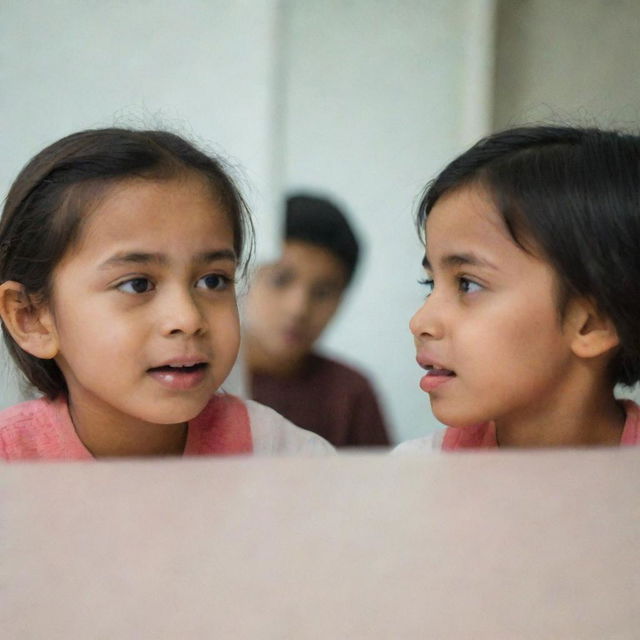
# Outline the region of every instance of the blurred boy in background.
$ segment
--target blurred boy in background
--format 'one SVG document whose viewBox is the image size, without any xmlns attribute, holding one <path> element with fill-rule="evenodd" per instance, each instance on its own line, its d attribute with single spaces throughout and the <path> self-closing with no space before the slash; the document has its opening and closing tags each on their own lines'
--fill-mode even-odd
<svg viewBox="0 0 640 640">
<path fill-rule="evenodd" d="M 244 345 L 251 398 L 271 407 L 296 424 L 319 434 L 336 446 L 386 446 L 390 444 L 384 421 L 371 385 L 361 372 L 314 352 L 314 345 L 336 312 L 357 265 L 359 249 L 354 234 L 342 212 L 328 200 L 305 195 L 296 195 L 287 199 L 283 251 L 277 262 L 260 267 L 251 285 L 246 304 Z"/>
</svg>

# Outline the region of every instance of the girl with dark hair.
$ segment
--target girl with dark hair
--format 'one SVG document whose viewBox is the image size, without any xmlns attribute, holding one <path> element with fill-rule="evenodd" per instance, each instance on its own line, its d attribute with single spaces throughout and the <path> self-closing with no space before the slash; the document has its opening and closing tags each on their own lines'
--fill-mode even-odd
<svg viewBox="0 0 640 640">
<path fill-rule="evenodd" d="M 416 218 L 424 238 L 427 299 L 411 320 L 419 366 L 425 371 L 419 386 L 429 394 L 433 413 L 447 428 L 431 437 L 402 444 L 401 450 L 640 444 L 640 411 L 635 403 L 614 398 L 615 384 L 634 385 L 640 378 L 640 137 L 611 131 L 543 126 L 515 129 L 488 136 L 449 164 L 426 189 Z"/>
<path fill-rule="evenodd" d="M 43 396 L 0 412 L 0 456 L 9 459 L 88 459 L 111 456 L 202 455 L 283 452 L 328 452 L 332 446 L 314 434 L 299 429 L 268 408 L 218 392 L 236 359 L 240 338 L 235 289 L 236 271 L 244 269 L 251 244 L 251 221 L 243 199 L 221 163 L 178 136 L 167 132 L 106 129 L 85 131 L 65 137 L 37 154 L 20 173 L 9 192 L 0 225 L 0 313 L 5 342 L 20 371 Z"/>
</svg>

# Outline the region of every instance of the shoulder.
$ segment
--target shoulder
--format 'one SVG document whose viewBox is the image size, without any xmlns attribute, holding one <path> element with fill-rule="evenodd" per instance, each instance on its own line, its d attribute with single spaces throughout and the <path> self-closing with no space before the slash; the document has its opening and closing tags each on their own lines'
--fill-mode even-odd
<svg viewBox="0 0 640 640">
<path fill-rule="evenodd" d="M 392 455 L 401 454 L 424 454 L 442 450 L 442 446 L 444 435 L 446 431 L 445 429 L 441 429 L 425 437 L 406 441 L 396 446 L 392 451 Z"/>
<path fill-rule="evenodd" d="M 35 399 L 12 406 L 0 412 L 0 457 L 7 459 L 15 459 L 36 456 L 42 445 L 40 441 L 48 437 L 48 431 L 55 422 L 55 408 L 53 404 L 43 399 Z"/>
<path fill-rule="evenodd" d="M 23 402 L 0 411 L 0 433 L 5 434 L 11 431 L 17 427 L 27 427 L 33 425 L 34 421 L 38 421 L 47 420 L 54 412 L 52 408 L 52 404 L 44 399 L 40 398 Z"/>
<path fill-rule="evenodd" d="M 249 417 L 253 443 L 253 454 L 273 454 L 290 455 L 294 454 L 311 455 L 323 455 L 335 453 L 335 448 L 324 439 L 315 433 L 299 428 L 272 409 L 252 400 L 244 400 Z"/>
</svg>

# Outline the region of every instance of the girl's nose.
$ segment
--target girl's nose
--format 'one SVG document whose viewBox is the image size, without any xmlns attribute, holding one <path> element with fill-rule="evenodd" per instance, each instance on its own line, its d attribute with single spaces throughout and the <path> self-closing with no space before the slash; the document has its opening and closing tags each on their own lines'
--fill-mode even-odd
<svg viewBox="0 0 640 640">
<path fill-rule="evenodd" d="M 206 331 L 206 324 L 205 317 L 193 295 L 186 292 L 172 296 L 171 299 L 165 299 L 166 308 L 163 314 L 165 318 L 163 332 L 166 335 L 199 335 Z"/>
<path fill-rule="evenodd" d="M 436 311 L 432 294 L 421 306 L 415 313 L 411 319 L 409 325 L 411 332 L 416 340 L 422 337 L 438 338 L 442 337 L 443 331 L 442 321 Z"/>
</svg>

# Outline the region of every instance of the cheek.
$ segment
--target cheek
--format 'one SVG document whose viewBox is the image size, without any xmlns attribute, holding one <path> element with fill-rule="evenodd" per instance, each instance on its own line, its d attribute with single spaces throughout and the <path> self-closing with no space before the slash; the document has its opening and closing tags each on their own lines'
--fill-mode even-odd
<svg viewBox="0 0 640 640">
<path fill-rule="evenodd" d="M 56 309 L 56 325 L 60 341 L 60 349 L 63 354 L 82 358 L 89 353 L 94 353 L 96 358 L 104 358 L 106 361 L 129 357 L 131 353 L 142 348 L 153 329 L 156 315 L 139 309 L 124 310 L 104 296 L 79 296 L 71 301 L 68 297 L 60 297 Z"/>
<path fill-rule="evenodd" d="M 555 310 L 551 307 L 540 306 L 533 308 L 522 308 L 520 313 L 497 313 L 469 331 L 465 340 L 465 349 L 479 351 L 482 362 L 488 366 L 486 375 L 504 375 L 505 370 L 511 371 L 513 376 L 525 376 L 536 375 L 533 371 L 543 371 L 553 359 L 562 358 L 566 348 Z"/>
<path fill-rule="evenodd" d="M 332 318 L 337 310 L 339 303 L 339 301 L 330 300 L 323 303 L 319 304 L 314 313 L 313 318 L 313 325 L 318 331 L 322 331 Z"/>
<path fill-rule="evenodd" d="M 228 352 L 237 351 L 240 343 L 240 329 L 239 314 L 236 306 L 234 305 L 224 312 L 218 311 L 213 314 L 211 330 L 213 335 L 217 340 L 220 346 Z"/>
<path fill-rule="evenodd" d="M 55 321 L 58 334 L 62 343 L 72 347 L 76 344 L 84 343 L 97 344 L 111 340 L 118 332 L 118 326 L 110 321 L 94 307 L 80 303 L 73 306 L 65 304 L 56 305 Z"/>
<path fill-rule="evenodd" d="M 518 318 L 503 328 L 509 337 L 521 350 L 530 352 L 534 356 L 544 356 L 553 355 L 553 350 L 562 349 L 564 337 L 557 310 L 551 301 L 546 301 L 542 304 L 534 304 L 530 302 L 528 306 L 523 306 L 523 311 Z"/>
</svg>

